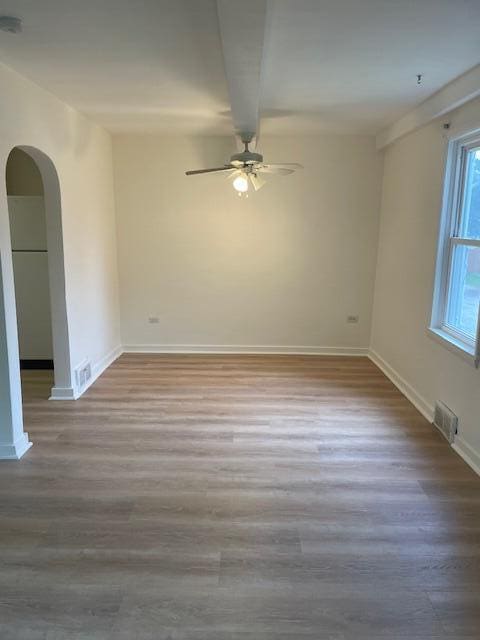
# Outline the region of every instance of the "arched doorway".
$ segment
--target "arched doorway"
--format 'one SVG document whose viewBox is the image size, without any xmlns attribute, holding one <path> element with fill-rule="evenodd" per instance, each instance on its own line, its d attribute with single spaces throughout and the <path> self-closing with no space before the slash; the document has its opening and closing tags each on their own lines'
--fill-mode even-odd
<svg viewBox="0 0 480 640">
<path fill-rule="evenodd" d="M 60 187 L 57 172 L 50 158 L 32 146 L 17 146 L 10 152 L 5 168 L 5 206 L 1 206 L 0 283 L 0 348 L 2 359 L 0 370 L 0 458 L 19 458 L 31 446 L 23 429 L 20 377 L 20 359 L 22 351 L 41 354 L 46 361 L 50 352 L 54 367 L 54 384 L 51 391 L 51 399 L 72 399 L 71 368 L 66 298 Z M 37 326 L 30 324 L 37 319 L 28 317 L 29 307 L 39 317 Z M 29 284 L 27 269 L 37 269 Z M 20 311 L 24 316 L 19 326 L 17 315 L 17 302 Z M 46 286 L 47 293 L 39 293 L 40 282 Z M 15 274 L 21 290 L 15 291 Z M 41 213 L 44 209 L 44 223 L 42 228 Z M 30 189 L 37 193 L 18 193 Z"/>
</svg>

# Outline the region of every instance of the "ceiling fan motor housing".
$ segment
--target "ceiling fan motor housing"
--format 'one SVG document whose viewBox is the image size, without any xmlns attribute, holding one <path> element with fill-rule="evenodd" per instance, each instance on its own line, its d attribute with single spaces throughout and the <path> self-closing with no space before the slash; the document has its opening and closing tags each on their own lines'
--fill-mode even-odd
<svg viewBox="0 0 480 640">
<path fill-rule="evenodd" d="M 246 165 L 259 163 L 263 163 L 263 157 L 261 154 L 253 152 L 248 150 L 232 155 L 231 160 L 231 164 L 235 166 L 236 165 Z"/>
</svg>

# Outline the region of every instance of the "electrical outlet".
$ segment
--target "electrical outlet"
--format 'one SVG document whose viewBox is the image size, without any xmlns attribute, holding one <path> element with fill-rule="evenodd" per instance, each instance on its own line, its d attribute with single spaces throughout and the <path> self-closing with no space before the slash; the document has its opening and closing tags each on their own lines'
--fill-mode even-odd
<svg viewBox="0 0 480 640">
<path fill-rule="evenodd" d="M 347 318 L 347 323 L 350 323 L 355 324 L 359 322 L 359 316 L 357 315 L 348 315 Z"/>
<path fill-rule="evenodd" d="M 159 322 L 159 318 L 155 316 L 153 316 L 148 318 L 148 323 L 153 324 L 158 324 Z"/>
</svg>

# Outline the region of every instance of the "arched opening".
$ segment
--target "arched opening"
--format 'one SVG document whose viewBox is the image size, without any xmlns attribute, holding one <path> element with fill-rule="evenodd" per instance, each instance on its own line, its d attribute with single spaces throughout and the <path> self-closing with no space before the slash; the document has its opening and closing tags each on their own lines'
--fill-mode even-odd
<svg viewBox="0 0 480 640">
<path fill-rule="evenodd" d="M 9 153 L 5 168 L 6 206 L 1 208 L 1 226 L 3 239 L 0 248 L 1 267 L 0 346 L 6 356 L 0 371 L 0 458 L 19 458 L 30 445 L 23 429 L 21 398 L 20 365 L 28 369 L 53 369 L 50 397 L 54 399 L 73 399 L 66 299 L 60 188 L 57 172 L 51 160 L 42 152 L 31 146 L 17 146 Z"/>
<path fill-rule="evenodd" d="M 31 156 L 19 148 L 14 148 L 9 156 L 6 168 L 6 184 L 7 192 L 16 305 L 20 366 L 20 370 L 54 370 L 53 355 L 50 288 L 48 270 L 48 253 L 43 182 L 38 168 Z"/>
</svg>

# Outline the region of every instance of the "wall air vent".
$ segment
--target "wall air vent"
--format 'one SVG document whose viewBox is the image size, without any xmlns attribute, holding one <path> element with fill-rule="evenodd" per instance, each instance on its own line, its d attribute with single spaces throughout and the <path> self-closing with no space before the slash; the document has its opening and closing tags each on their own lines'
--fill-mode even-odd
<svg viewBox="0 0 480 640">
<path fill-rule="evenodd" d="M 433 423 L 440 431 L 443 434 L 450 444 L 453 443 L 458 426 L 458 417 L 443 403 L 439 401 L 435 405 L 434 419 Z"/>
<path fill-rule="evenodd" d="M 85 361 L 76 368 L 75 373 L 77 389 L 80 390 L 86 385 L 88 381 L 91 377 L 91 364 L 87 361 Z"/>
</svg>

